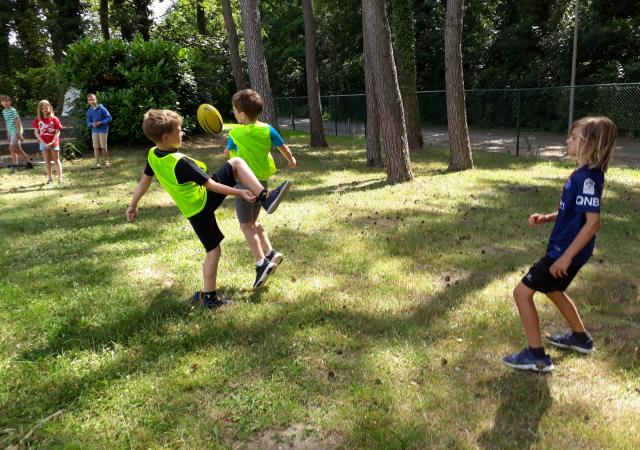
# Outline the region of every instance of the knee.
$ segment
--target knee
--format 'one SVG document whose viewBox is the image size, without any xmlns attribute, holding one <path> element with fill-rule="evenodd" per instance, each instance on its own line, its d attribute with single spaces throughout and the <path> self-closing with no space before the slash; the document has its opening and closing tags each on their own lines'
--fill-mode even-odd
<svg viewBox="0 0 640 450">
<path fill-rule="evenodd" d="M 526 291 L 521 284 L 518 284 L 514 289 L 512 293 L 512 295 L 516 303 L 517 303 L 526 299 L 527 297 L 527 293 Z"/>
<path fill-rule="evenodd" d="M 254 220 L 253 222 L 241 223 L 240 222 L 240 227 L 242 231 L 247 232 L 252 232 L 255 230 L 256 226 L 256 222 Z"/>
</svg>

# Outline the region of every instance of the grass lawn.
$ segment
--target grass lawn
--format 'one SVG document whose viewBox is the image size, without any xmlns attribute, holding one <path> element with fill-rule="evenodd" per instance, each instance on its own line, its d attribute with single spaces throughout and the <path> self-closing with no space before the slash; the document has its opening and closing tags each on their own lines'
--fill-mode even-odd
<svg viewBox="0 0 640 450">
<path fill-rule="evenodd" d="M 640 222 L 640 175 L 637 169 L 614 167 L 608 173 L 597 251 L 569 289 L 595 339 L 598 352 L 587 357 L 550 349 L 557 369 L 549 375 L 516 372 L 501 365 L 502 355 L 520 350 L 526 342 L 510 293 L 529 266 L 544 253 L 550 225 L 530 229 L 525 223 L 530 212 L 553 212 L 572 166 L 570 162 L 521 159 L 500 154 L 476 153 L 474 172 L 447 173 L 448 153 L 436 147 L 413 157 L 415 182 L 387 186 L 383 170 L 366 168 L 362 142 L 351 138 L 333 139 L 330 150 L 309 149 L 301 133 L 287 136 L 299 164 L 295 171 L 282 170 L 273 181 L 291 178 L 295 188 L 273 216 L 261 216 L 273 243 L 287 258 L 265 290 L 252 293 L 253 262 L 236 220 L 232 201 L 226 200 L 217 217 L 225 235 L 218 287 L 237 302 L 219 312 L 190 307 L 188 300 L 200 286 L 203 249 L 188 224 L 156 181 L 141 202 L 139 221 L 126 224 L 123 213 L 145 162 L 146 148 L 115 148 L 110 170 L 91 171 L 92 158 L 65 163 L 66 183 L 45 188 L 42 171 L 0 172 L 0 446 L 14 446 L 32 430 L 22 445 L 37 448 L 280 448 L 475 448 L 640 448 Z M 563 321 L 549 301 L 537 297 L 543 330 L 553 332 L 564 329 Z M 187 152 L 214 168 L 222 164 L 222 140 L 215 140 L 214 149 L 194 146 Z M 37 427 L 44 418 L 62 409 L 63 413 Z"/>
</svg>

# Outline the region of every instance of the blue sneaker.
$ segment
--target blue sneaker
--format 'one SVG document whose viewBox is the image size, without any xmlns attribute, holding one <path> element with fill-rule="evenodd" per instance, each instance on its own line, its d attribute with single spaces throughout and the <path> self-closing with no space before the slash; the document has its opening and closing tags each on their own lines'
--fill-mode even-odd
<svg viewBox="0 0 640 450">
<path fill-rule="evenodd" d="M 268 196 L 263 202 L 263 208 L 266 210 L 267 214 L 271 214 L 275 212 L 280 202 L 284 197 L 290 188 L 291 184 L 288 180 L 269 192 Z"/>
<path fill-rule="evenodd" d="M 194 303 L 198 304 L 210 309 L 218 308 L 225 305 L 232 304 L 233 300 L 228 299 L 224 299 L 220 297 L 215 297 L 208 300 L 204 300 L 204 295 L 202 291 L 195 291 L 193 299 Z"/>
<path fill-rule="evenodd" d="M 529 348 L 525 348 L 521 352 L 503 357 L 503 363 L 508 366 L 515 369 L 528 370 L 539 372 L 550 372 L 554 367 L 550 356 L 546 355 L 541 358 L 537 357 L 531 352 Z"/>
<path fill-rule="evenodd" d="M 573 336 L 572 332 L 567 332 L 569 333 L 546 336 L 545 338 L 548 343 L 557 347 L 570 349 L 583 354 L 590 354 L 595 350 L 592 338 L 590 336 L 587 341 L 583 342 Z"/>
</svg>

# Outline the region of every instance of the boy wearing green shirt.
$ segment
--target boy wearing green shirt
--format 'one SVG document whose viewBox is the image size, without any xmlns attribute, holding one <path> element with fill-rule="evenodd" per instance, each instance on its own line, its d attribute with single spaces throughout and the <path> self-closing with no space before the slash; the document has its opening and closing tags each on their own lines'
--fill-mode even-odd
<svg viewBox="0 0 640 450">
<path fill-rule="evenodd" d="M 296 168 L 296 160 L 278 132 L 270 125 L 258 121 L 259 116 L 263 109 L 263 100 L 258 92 L 250 89 L 246 89 L 237 92 L 232 98 L 233 110 L 236 119 L 242 126 L 231 129 L 225 152 L 226 157 L 238 157 L 244 160 L 266 190 L 268 184 L 267 179 L 277 171 L 276 166 L 270 151 L 273 146 L 288 160 L 288 167 L 292 169 Z M 239 197 L 236 200 L 236 213 L 242 230 L 256 262 L 256 279 L 253 286 L 254 290 L 266 284 L 268 275 L 272 274 L 283 259 L 283 255 L 272 247 L 265 229 L 257 220 L 261 209 Z M 285 190 L 290 187 L 289 183 L 285 182 Z M 243 188 L 243 185 L 237 185 L 236 188 Z"/>
<path fill-rule="evenodd" d="M 216 222 L 215 212 L 227 195 L 233 195 L 242 198 L 249 203 L 259 202 L 269 214 L 275 211 L 287 190 L 283 184 L 269 193 L 264 189 L 244 161 L 239 158 L 232 158 L 210 176 L 206 172 L 206 165 L 179 152 L 182 140 L 182 117 L 173 111 L 151 109 L 145 114 L 142 127 L 146 136 L 157 145 L 148 151 L 147 163 L 139 183 L 134 192 L 129 206 L 126 211 L 127 220 L 134 221 L 137 217 L 137 204 L 149 188 L 154 176 L 175 202 L 181 212 L 189 221 L 204 247 L 206 252 L 203 268 L 203 290 L 195 293 L 194 299 L 208 308 L 215 308 L 230 302 L 218 297 L 216 293 L 216 281 L 218 264 L 221 252 L 220 243 L 224 237 Z M 247 188 L 241 189 L 235 188 L 238 179 Z"/>
<path fill-rule="evenodd" d="M 21 143 L 24 142 L 22 123 L 18 112 L 12 105 L 12 101 L 11 97 L 4 95 L 0 95 L 0 103 L 3 108 L 2 113 L 5 123 L 7 138 L 9 144 L 9 148 L 12 160 L 12 174 L 18 165 L 20 156 L 25 159 L 27 168 L 33 168 L 32 160 L 24 151 L 21 146 Z"/>
</svg>

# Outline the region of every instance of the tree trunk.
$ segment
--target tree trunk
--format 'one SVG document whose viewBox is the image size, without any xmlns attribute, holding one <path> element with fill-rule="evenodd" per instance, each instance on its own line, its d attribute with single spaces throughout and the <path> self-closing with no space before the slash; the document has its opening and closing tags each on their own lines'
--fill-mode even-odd
<svg viewBox="0 0 640 450">
<path fill-rule="evenodd" d="M 237 90 L 245 89 L 247 85 L 239 52 L 239 41 L 235 24 L 232 13 L 231 5 L 229 0 L 221 0 L 225 25 L 227 34 L 227 39 L 230 56 L 230 60 Z"/>
<path fill-rule="evenodd" d="M 249 73 L 250 82 L 252 86 L 262 97 L 264 101 L 263 120 L 278 130 L 277 112 L 275 102 L 271 92 L 267 65 L 264 53 L 263 43 L 261 37 L 261 23 L 258 0 L 240 0 L 244 37 Z"/>
<path fill-rule="evenodd" d="M 407 132 L 408 146 L 411 151 L 423 149 L 423 139 L 421 131 L 420 115 L 417 95 L 415 41 L 415 24 L 413 12 L 414 5 L 412 0 L 393 0 L 392 6 L 391 25 L 394 36 L 394 53 L 399 85 L 402 99 L 405 122 Z"/>
<path fill-rule="evenodd" d="M 151 0 L 133 0 L 134 4 L 136 19 L 135 23 L 136 29 L 134 30 L 141 34 L 144 40 L 146 41 L 150 39 L 150 30 L 151 24 L 149 6 Z"/>
<path fill-rule="evenodd" d="M 372 32 L 367 33 L 365 45 L 370 45 L 371 57 L 369 67 L 373 73 L 375 94 L 377 109 L 381 124 L 381 133 L 385 151 L 387 156 L 387 179 L 389 183 L 395 183 L 408 181 L 413 179 L 409 155 L 402 103 L 394 61 L 389 25 L 385 8 L 384 0 L 362 0 L 362 10 L 363 20 L 367 22 L 366 28 Z"/>
<path fill-rule="evenodd" d="M 126 41 L 132 41 L 134 34 L 134 26 L 133 28 L 134 21 L 131 20 L 131 16 L 127 13 L 132 11 L 127 7 L 125 0 L 113 0 L 113 13 L 116 19 L 116 22 L 120 29 L 122 39 Z"/>
<path fill-rule="evenodd" d="M 109 22 L 109 0 L 100 0 L 99 12 L 99 16 L 100 28 L 103 39 L 107 40 L 110 39 Z"/>
<path fill-rule="evenodd" d="M 371 167 L 384 167 L 381 151 L 380 136 L 380 126 L 376 103 L 374 78 L 371 61 L 371 40 L 369 36 L 371 32 L 368 30 L 367 23 L 363 15 L 362 24 L 365 85 L 366 109 L 366 124 L 365 129 L 367 165 Z"/>
<path fill-rule="evenodd" d="M 11 23 L 11 5 L 7 2 L 2 2 L 0 5 L 0 73 L 9 73 L 9 38 L 11 30 L 10 21 Z"/>
<path fill-rule="evenodd" d="M 449 170 L 459 171 L 473 168 L 473 164 L 468 133 L 466 113 L 461 44 L 463 20 L 463 0 L 447 0 L 447 13 L 445 37 L 445 75 L 448 125 L 450 152 L 450 159 Z"/>
<path fill-rule="evenodd" d="M 206 21 L 205 12 L 203 4 L 203 0 L 196 0 L 196 22 L 198 33 L 203 36 L 207 34 L 206 25 Z"/>
<path fill-rule="evenodd" d="M 316 48 L 316 34 L 315 19 L 313 9 L 313 0 L 302 0 L 302 7 L 304 19 L 305 31 L 305 50 L 306 72 L 307 90 L 310 126 L 310 145 L 313 147 L 328 147 L 324 132 L 322 117 Z"/>
</svg>

